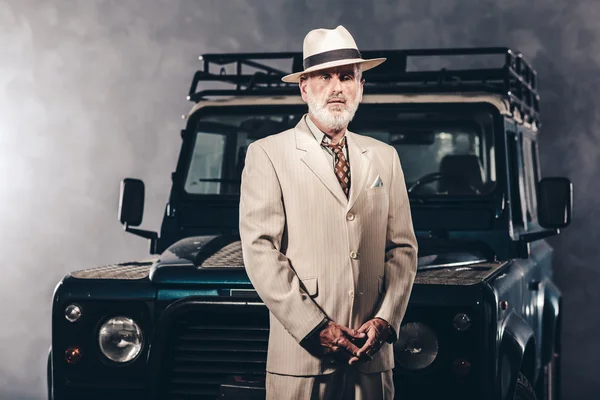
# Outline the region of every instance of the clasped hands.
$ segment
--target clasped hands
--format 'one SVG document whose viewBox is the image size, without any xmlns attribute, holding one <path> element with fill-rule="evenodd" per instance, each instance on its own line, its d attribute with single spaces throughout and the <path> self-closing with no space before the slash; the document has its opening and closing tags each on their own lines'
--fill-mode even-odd
<svg viewBox="0 0 600 400">
<path fill-rule="evenodd" d="M 372 360 L 373 356 L 381 347 L 388 337 L 389 333 L 389 324 L 384 320 L 379 318 L 375 318 L 365 322 L 359 329 L 351 329 L 330 321 L 318 332 L 315 339 L 322 348 L 326 355 L 331 355 L 346 362 L 351 366 L 359 362 L 366 362 Z"/>
</svg>

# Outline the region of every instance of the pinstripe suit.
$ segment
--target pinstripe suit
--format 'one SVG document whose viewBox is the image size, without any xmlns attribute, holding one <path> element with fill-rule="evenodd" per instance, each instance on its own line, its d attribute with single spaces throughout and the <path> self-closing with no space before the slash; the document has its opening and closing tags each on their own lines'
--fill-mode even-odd
<svg viewBox="0 0 600 400">
<path fill-rule="evenodd" d="M 397 153 L 393 147 L 374 139 L 346 131 L 351 174 L 351 188 L 349 198 L 345 196 L 333 172 L 330 162 L 302 118 L 295 128 L 256 141 L 248 147 L 242 178 L 240 208 L 240 233 L 245 266 L 253 285 L 270 311 L 271 322 L 267 364 L 267 371 L 279 374 L 301 376 L 327 374 L 335 371 L 338 366 L 310 354 L 298 343 L 326 317 L 338 323 L 355 329 L 373 317 L 384 318 L 398 332 L 404 315 L 416 272 L 417 243 L 414 234 L 403 174 Z M 358 364 L 356 368 L 365 373 L 386 371 L 394 367 L 392 346 L 386 343 L 370 362 Z M 383 186 L 369 188 L 379 175 Z"/>
</svg>

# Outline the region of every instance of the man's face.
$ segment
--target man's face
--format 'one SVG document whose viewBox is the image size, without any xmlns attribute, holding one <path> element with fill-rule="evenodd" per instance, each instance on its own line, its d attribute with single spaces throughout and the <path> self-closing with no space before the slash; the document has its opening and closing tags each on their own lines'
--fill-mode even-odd
<svg viewBox="0 0 600 400">
<path fill-rule="evenodd" d="M 363 85 L 364 81 L 357 75 L 357 70 L 353 64 L 314 72 L 309 74 L 306 78 L 300 81 L 300 86 L 302 98 L 308 105 L 310 114 L 316 118 L 318 123 L 324 128 L 337 133 L 345 129 L 354 116 L 362 97 Z"/>
</svg>

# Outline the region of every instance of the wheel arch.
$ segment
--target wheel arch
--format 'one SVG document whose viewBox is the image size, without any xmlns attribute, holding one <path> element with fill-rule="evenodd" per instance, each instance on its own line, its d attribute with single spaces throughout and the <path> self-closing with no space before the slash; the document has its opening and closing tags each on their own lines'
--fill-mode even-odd
<svg viewBox="0 0 600 400">
<path fill-rule="evenodd" d="M 519 372 L 521 372 L 526 376 L 528 380 L 532 380 L 535 369 L 535 362 L 536 352 L 534 332 L 527 322 L 513 310 L 511 310 L 503 325 L 498 361 L 498 385 L 501 395 L 500 399 L 513 399 Z"/>
<path fill-rule="evenodd" d="M 554 351 L 560 352 L 560 341 L 561 331 L 560 333 L 562 314 L 561 316 L 562 295 L 557 286 L 553 282 L 549 281 L 545 283 L 544 300 L 542 320 L 542 338 L 541 357 L 542 365 L 546 364 L 551 360 Z M 557 348 L 553 348 L 555 343 Z"/>
</svg>

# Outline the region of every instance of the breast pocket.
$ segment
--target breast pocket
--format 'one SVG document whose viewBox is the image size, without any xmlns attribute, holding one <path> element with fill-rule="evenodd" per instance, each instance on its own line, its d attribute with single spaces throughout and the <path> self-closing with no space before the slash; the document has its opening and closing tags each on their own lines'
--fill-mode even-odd
<svg viewBox="0 0 600 400">
<path fill-rule="evenodd" d="M 380 187 L 369 188 L 365 190 L 366 193 L 369 198 L 373 198 L 383 195 L 388 192 L 386 191 L 385 187 L 382 186 Z"/>
</svg>

